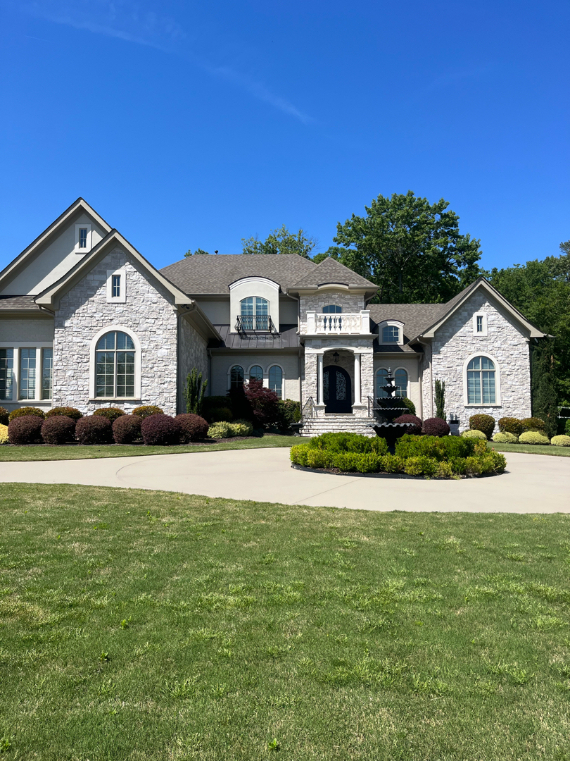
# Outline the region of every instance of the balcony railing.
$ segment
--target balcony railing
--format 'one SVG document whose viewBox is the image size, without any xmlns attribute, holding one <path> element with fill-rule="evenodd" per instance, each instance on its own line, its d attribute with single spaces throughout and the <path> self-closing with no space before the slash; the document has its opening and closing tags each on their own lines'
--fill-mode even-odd
<svg viewBox="0 0 570 761">
<path fill-rule="evenodd" d="M 239 333 L 259 332 L 270 333 L 276 333 L 277 331 L 269 315 L 253 316 L 242 315 L 237 317 L 236 326 L 236 331 Z"/>
<path fill-rule="evenodd" d="M 348 334 L 355 335 L 370 334 L 370 314 L 369 310 L 362 310 L 358 313 L 338 313 L 336 314 L 312 312 L 307 312 L 307 334 L 312 335 L 318 334 L 333 335 Z"/>
</svg>

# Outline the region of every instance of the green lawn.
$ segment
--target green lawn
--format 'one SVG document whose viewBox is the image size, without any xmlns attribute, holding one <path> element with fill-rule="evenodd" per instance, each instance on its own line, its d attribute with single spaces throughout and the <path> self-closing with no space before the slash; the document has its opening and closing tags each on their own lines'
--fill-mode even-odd
<svg viewBox="0 0 570 761">
<path fill-rule="evenodd" d="M 501 444 L 493 442 L 489 442 L 490 446 L 497 451 L 504 452 L 512 452 L 547 455 L 554 456 L 570 456 L 570 447 L 564 447 L 548 445 L 511 444 Z"/>
<path fill-rule="evenodd" d="M 110 445 L 98 445 L 87 446 L 73 445 L 51 446 L 44 445 L 30 446 L 0 446 L 0 462 L 15 461 L 62 460 L 84 459 L 171 454 L 240 449 L 254 449 L 272 447 L 288 447 L 300 442 L 299 437 L 271 434 L 267 434 L 263 436 L 244 439 L 228 439 L 215 444 L 196 444 L 172 446 Z"/>
<path fill-rule="evenodd" d="M 85 487 L 10 484 L 2 486 L 0 550 L 0 746 L 6 758 L 46 761 L 180 761 L 355 760 L 384 761 L 562 761 L 570 759 L 570 516 L 381 513 L 262 504 L 155 492 Z"/>
</svg>

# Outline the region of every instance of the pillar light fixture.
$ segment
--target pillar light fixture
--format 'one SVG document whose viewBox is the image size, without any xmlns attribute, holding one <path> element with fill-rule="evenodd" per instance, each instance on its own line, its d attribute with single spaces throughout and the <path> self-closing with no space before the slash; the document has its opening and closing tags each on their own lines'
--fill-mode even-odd
<svg viewBox="0 0 570 761">
<path fill-rule="evenodd" d="M 333 356 L 334 362 L 334 363 L 338 363 L 339 359 L 339 353 L 335 351 L 332 356 Z"/>
</svg>

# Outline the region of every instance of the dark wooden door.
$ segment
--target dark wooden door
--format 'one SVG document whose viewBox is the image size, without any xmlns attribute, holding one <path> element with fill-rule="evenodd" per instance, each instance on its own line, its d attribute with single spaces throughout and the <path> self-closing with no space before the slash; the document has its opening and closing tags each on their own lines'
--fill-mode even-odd
<svg viewBox="0 0 570 761">
<path fill-rule="evenodd" d="M 324 367 L 323 371 L 325 412 L 330 413 L 350 413 L 352 410 L 351 397 L 351 381 L 348 372 L 344 369 L 335 365 Z"/>
</svg>

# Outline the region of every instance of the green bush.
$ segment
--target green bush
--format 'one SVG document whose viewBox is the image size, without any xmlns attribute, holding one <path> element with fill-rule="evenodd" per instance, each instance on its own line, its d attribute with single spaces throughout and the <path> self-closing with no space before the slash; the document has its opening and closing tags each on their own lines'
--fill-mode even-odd
<svg viewBox="0 0 570 761">
<path fill-rule="evenodd" d="M 225 422 L 229 422 L 233 421 L 233 414 L 229 407 L 218 407 L 210 409 L 207 420 L 211 423 Z"/>
<path fill-rule="evenodd" d="M 550 444 L 556 446 L 570 447 L 570 436 L 566 435 L 559 435 L 552 438 Z"/>
<path fill-rule="evenodd" d="M 240 420 L 228 424 L 230 431 L 230 436 L 251 436 L 253 433 L 253 424 L 249 421 Z"/>
<path fill-rule="evenodd" d="M 438 470 L 438 462 L 436 459 L 421 455 L 409 457 L 405 460 L 404 472 L 409 475 L 419 476 L 420 475 L 431 476 L 435 475 Z"/>
<path fill-rule="evenodd" d="M 44 411 L 38 408 L 30 407 L 23 407 L 13 410 L 9 415 L 9 422 L 19 417 L 28 416 L 33 416 L 41 418 L 42 420 L 45 419 L 45 415 Z"/>
<path fill-rule="evenodd" d="M 470 430 L 477 430 L 483 432 L 488 440 L 491 438 L 495 425 L 495 420 L 492 416 L 484 414 L 475 414 L 469 418 L 469 424 Z"/>
<path fill-rule="evenodd" d="M 301 414 L 300 403 L 296 401 L 288 399 L 281 400 L 278 401 L 279 414 L 277 425 L 280 431 L 286 431 L 291 430 L 292 424 L 299 422 L 301 419 Z"/>
<path fill-rule="evenodd" d="M 232 433 L 230 429 L 230 425 L 226 422 L 217 422 L 209 427 L 208 432 L 208 438 L 220 439 L 232 437 Z"/>
<path fill-rule="evenodd" d="M 529 417 L 531 418 L 526 418 L 520 421 L 523 427 L 524 432 L 531 431 L 535 431 L 545 433 L 546 429 L 546 425 L 544 421 L 539 418 L 535 417 Z"/>
<path fill-rule="evenodd" d="M 314 448 L 325 449 L 329 451 L 339 452 L 374 453 L 381 455 L 388 453 L 388 447 L 385 439 L 381 437 L 369 437 L 358 434 L 345 432 L 337 433 L 326 433 L 312 439 L 308 445 Z"/>
<path fill-rule="evenodd" d="M 512 417 L 502 417 L 498 422 L 499 431 L 503 433 L 507 433 L 512 434 L 518 437 L 525 430 L 523 425 L 521 421 L 516 418 Z"/>
<path fill-rule="evenodd" d="M 409 398 L 405 397 L 402 398 L 398 400 L 402 403 L 402 404 L 408 408 L 410 414 L 412 415 L 416 415 L 416 408 L 414 404 Z"/>
<path fill-rule="evenodd" d="M 496 432 L 493 437 L 493 441 L 497 443 L 518 443 L 518 436 L 513 433 L 507 432 Z"/>
<path fill-rule="evenodd" d="M 112 424 L 118 417 L 120 417 L 126 414 L 122 409 L 118 408 L 110 407 L 105 407 L 103 408 L 97 408 L 93 413 L 94 416 L 106 417 Z"/>
<path fill-rule="evenodd" d="M 8 429 L 8 426 L 4 424 L 0 424 L 0 445 L 9 443 Z"/>
<path fill-rule="evenodd" d="M 164 414 L 162 409 L 157 406 L 151 405 L 144 405 L 133 409 L 131 414 L 135 415 L 140 418 L 145 419 L 150 416 L 156 414 Z"/>
<path fill-rule="evenodd" d="M 405 459 L 397 455 L 386 454 L 383 458 L 383 465 L 385 473 L 396 473 L 403 472 L 405 464 Z"/>
<path fill-rule="evenodd" d="M 9 414 L 7 410 L 3 407 L 0 407 L 0 425 L 5 426 L 7 427 L 9 422 Z"/>
<path fill-rule="evenodd" d="M 565 430 L 566 435 L 570 436 L 570 419 L 566 420 L 564 431 Z"/>
<path fill-rule="evenodd" d="M 549 445 L 550 443 L 548 437 L 538 431 L 528 430 L 523 432 L 519 438 L 519 443 L 523 444 L 542 445 Z"/>
<path fill-rule="evenodd" d="M 292 445 L 290 452 L 290 458 L 292 462 L 301 466 L 307 467 L 307 459 L 309 451 L 312 451 L 312 448 L 307 444 L 302 444 L 298 445 Z"/>
<path fill-rule="evenodd" d="M 476 430 L 465 430 L 461 435 L 461 437 L 469 439 L 477 439 L 487 441 L 487 436 L 482 431 Z"/>
<path fill-rule="evenodd" d="M 397 440 L 395 450 L 396 454 L 404 458 L 422 456 L 433 458 L 439 461 L 448 460 L 453 457 L 465 457 L 473 454 L 475 450 L 475 442 L 467 438 L 463 438 L 452 436 L 445 437 L 427 436 L 415 436 L 407 434 Z"/>
<path fill-rule="evenodd" d="M 46 414 L 44 418 L 48 419 L 52 417 L 57 417 L 62 416 L 69 417 L 76 421 L 83 417 L 83 414 L 78 409 L 71 407 L 65 406 L 61 406 L 50 409 Z"/>
</svg>

